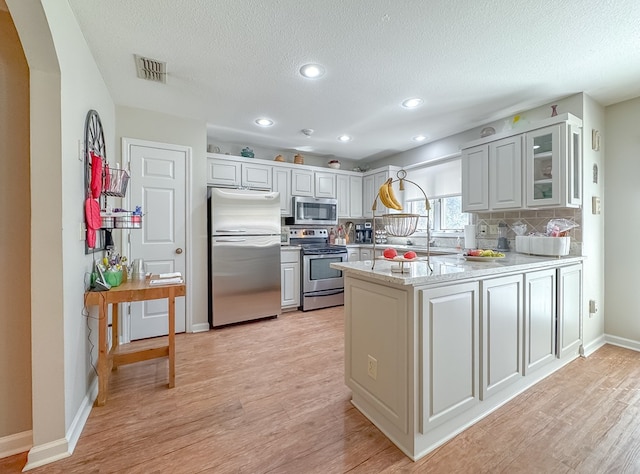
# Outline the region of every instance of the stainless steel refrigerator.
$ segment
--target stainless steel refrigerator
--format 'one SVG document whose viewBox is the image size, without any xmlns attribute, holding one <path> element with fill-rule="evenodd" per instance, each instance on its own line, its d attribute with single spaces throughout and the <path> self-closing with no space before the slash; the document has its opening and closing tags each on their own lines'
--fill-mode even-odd
<svg viewBox="0 0 640 474">
<path fill-rule="evenodd" d="M 208 191 L 208 202 L 209 218 L 208 227 L 210 240 L 209 253 L 209 320 L 211 327 L 215 327 L 279 315 L 281 310 L 280 246 L 280 201 L 278 192 L 271 192 L 210 187 Z"/>
</svg>

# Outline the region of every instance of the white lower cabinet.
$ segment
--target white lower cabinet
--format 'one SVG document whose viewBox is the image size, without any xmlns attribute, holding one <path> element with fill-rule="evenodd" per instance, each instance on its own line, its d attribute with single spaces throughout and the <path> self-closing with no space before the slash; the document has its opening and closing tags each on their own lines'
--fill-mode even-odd
<svg viewBox="0 0 640 474">
<path fill-rule="evenodd" d="M 557 302 L 558 308 L 557 335 L 557 354 L 558 358 L 573 357 L 579 354 L 579 350 L 582 343 L 581 336 L 582 290 L 582 265 L 575 265 L 571 266 L 558 268 L 558 298 Z"/>
<path fill-rule="evenodd" d="M 525 274 L 524 348 L 524 371 L 525 375 L 553 361 L 556 357 L 556 269 L 548 269 Z"/>
<path fill-rule="evenodd" d="M 482 293 L 482 354 L 481 387 L 480 399 L 483 400 L 521 378 L 523 374 L 522 362 L 523 352 L 523 275 L 513 275 L 481 281 Z"/>
<path fill-rule="evenodd" d="M 479 282 L 471 282 L 430 289 L 420 290 L 420 325 L 422 329 L 421 340 L 421 347 L 430 349 L 422 354 L 421 365 L 421 400 L 420 432 L 424 433 L 464 412 L 479 403 L 479 380 L 480 362 L 479 339 Z"/>
<path fill-rule="evenodd" d="M 299 250 L 281 250 L 281 305 L 282 309 L 290 309 L 297 308 L 300 304 L 300 255 Z"/>
<path fill-rule="evenodd" d="M 373 249 L 371 248 L 360 248 L 360 259 L 361 261 L 372 260 L 373 258 Z"/>
<path fill-rule="evenodd" d="M 348 261 L 351 262 L 360 261 L 360 249 L 358 248 L 349 247 L 347 248 L 348 254 Z"/>
</svg>

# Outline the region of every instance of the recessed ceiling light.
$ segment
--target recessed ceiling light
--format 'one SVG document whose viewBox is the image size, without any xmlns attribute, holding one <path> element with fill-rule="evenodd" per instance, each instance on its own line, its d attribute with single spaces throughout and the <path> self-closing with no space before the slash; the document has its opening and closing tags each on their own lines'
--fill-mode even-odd
<svg viewBox="0 0 640 474">
<path fill-rule="evenodd" d="M 403 107 L 408 108 L 415 108 L 419 106 L 423 103 L 423 100 L 419 98 L 409 98 L 404 100 L 401 104 Z"/>
<path fill-rule="evenodd" d="M 300 68 L 300 74 L 307 78 L 313 79 L 321 77 L 325 74 L 325 68 L 318 64 L 306 64 Z"/>
<path fill-rule="evenodd" d="M 352 140 L 352 137 L 348 135 L 345 134 L 338 137 L 338 140 L 342 142 L 348 142 Z"/>
<path fill-rule="evenodd" d="M 269 127 L 273 125 L 274 124 L 273 120 L 266 118 L 259 118 L 255 120 L 255 122 L 256 124 L 262 127 Z"/>
<path fill-rule="evenodd" d="M 418 136 L 414 136 L 412 139 L 417 142 L 421 142 L 427 139 L 428 138 L 424 135 L 416 135 Z"/>
</svg>

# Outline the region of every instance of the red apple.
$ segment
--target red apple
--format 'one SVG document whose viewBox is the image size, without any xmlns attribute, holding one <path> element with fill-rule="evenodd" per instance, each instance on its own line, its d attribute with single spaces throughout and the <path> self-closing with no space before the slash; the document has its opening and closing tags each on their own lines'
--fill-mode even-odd
<svg viewBox="0 0 640 474">
<path fill-rule="evenodd" d="M 405 253 L 404 253 L 403 257 L 406 259 L 413 259 L 417 257 L 417 254 L 413 251 L 409 251 Z"/>
<path fill-rule="evenodd" d="M 391 248 L 388 248 L 383 251 L 383 256 L 390 259 L 395 257 L 397 256 L 397 252 L 395 249 Z"/>
</svg>

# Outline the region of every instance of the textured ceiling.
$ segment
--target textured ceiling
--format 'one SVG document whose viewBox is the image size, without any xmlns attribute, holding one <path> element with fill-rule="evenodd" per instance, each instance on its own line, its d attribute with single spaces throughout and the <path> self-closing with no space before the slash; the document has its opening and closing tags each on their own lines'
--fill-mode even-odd
<svg viewBox="0 0 640 474">
<path fill-rule="evenodd" d="M 285 149 L 303 147 L 310 152 L 359 160 L 381 158 L 419 145 L 410 138 L 423 133 L 432 141 L 584 90 L 604 106 L 640 95 L 640 2 L 636 0 L 348 0 L 68 0 L 116 103 L 205 121 L 210 139 Z M 136 78 L 134 53 L 167 62 L 167 84 L 158 84 Z M 328 72 L 321 79 L 307 80 L 297 72 L 307 62 L 321 63 Z M 398 105 L 407 97 L 423 97 L 424 105 L 411 111 Z M 257 127 L 253 120 L 264 115 L 276 121 L 270 129 Z M 336 137 L 344 133 L 354 136 L 352 142 L 340 143 Z M 309 139 L 299 131 L 305 127 L 316 131 Z"/>
</svg>

